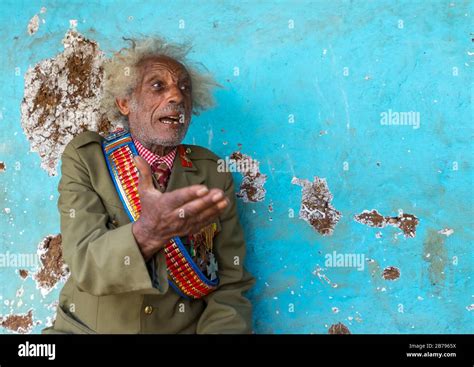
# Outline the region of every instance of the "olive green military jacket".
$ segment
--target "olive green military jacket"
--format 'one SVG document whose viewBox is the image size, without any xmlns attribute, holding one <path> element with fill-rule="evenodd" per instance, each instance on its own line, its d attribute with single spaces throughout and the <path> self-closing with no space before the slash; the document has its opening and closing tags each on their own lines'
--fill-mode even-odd
<svg viewBox="0 0 474 367">
<path fill-rule="evenodd" d="M 108 171 L 101 147 L 103 138 L 95 132 L 84 132 L 73 139 L 67 146 L 62 157 L 62 175 L 58 189 L 60 194 L 58 204 L 60 215 L 64 259 L 70 270 L 70 276 L 61 292 L 55 321 L 52 327 L 46 328 L 43 333 L 250 333 L 252 305 L 243 293 L 253 286 L 254 278 L 244 269 L 245 245 L 243 233 L 237 215 L 233 181 L 230 173 L 218 173 L 217 168 L 217 156 L 205 148 L 189 145 L 188 158 L 193 162 L 192 167 L 183 167 L 177 153 L 166 192 L 196 184 L 204 184 L 211 188 L 221 188 L 231 202 L 217 221 L 217 231 L 213 239 L 214 254 L 218 263 L 219 287 L 213 292 L 200 300 L 190 300 L 179 296 L 168 284 L 165 258 L 162 250 L 154 258 L 156 285 L 152 285 L 152 278 L 132 233 L 130 220 L 124 209 Z"/>
</svg>

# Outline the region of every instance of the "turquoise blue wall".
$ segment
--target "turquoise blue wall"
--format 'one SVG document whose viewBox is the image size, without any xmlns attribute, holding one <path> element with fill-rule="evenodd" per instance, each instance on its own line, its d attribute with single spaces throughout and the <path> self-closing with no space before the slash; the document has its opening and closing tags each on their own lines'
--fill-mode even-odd
<svg viewBox="0 0 474 367">
<path fill-rule="evenodd" d="M 100 45 L 108 53 L 123 45 L 122 36 L 158 33 L 175 41 L 190 40 L 195 45 L 190 57 L 205 64 L 224 88 L 216 92 L 217 107 L 194 119 L 186 140 L 209 148 L 224 157 L 239 149 L 261 162 L 261 171 L 268 176 L 264 202 L 238 204 L 248 244 L 248 267 L 258 280 L 250 296 L 255 306 L 254 325 L 257 333 L 326 333 L 330 326 L 341 321 L 353 333 L 473 333 L 473 221 L 472 80 L 473 56 L 472 1 L 418 1 L 172 1 L 125 1 L 113 2 L 45 1 L 2 1 L 0 5 L 1 62 L 0 67 L 0 159 L 8 168 L 0 174 L 0 252 L 36 253 L 37 244 L 46 236 L 60 232 L 56 206 L 58 177 L 51 177 L 41 168 L 38 153 L 29 153 L 29 143 L 20 126 L 20 109 L 27 67 L 62 51 L 61 41 L 72 19 L 78 19 L 77 30 Z M 59 288 L 43 297 L 31 276 L 24 280 L 19 277 L 17 267 L 0 267 L 0 315 L 33 313 L 36 334 L 55 313 L 51 305 L 57 299 Z M 325 178 L 334 197 L 332 203 L 343 215 L 331 236 L 323 237 L 298 216 L 302 187 L 290 184 L 293 177 L 312 180 L 314 176 Z M 372 229 L 353 220 L 354 215 L 373 208 L 385 215 L 396 216 L 399 209 L 420 219 L 415 238 L 406 238 L 395 228 Z M 349 267 L 326 267 L 324 255 L 334 252 L 363 254 L 367 258 L 363 272 Z M 420 127 L 380 125 L 380 114 L 387 110 L 420 112 Z M 31 36 L 26 33 L 27 22 L 44 6 L 47 10 L 37 33 Z M 400 268 L 401 277 L 393 282 L 382 278 L 381 272 L 387 265 Z M 446 227 L 455 230 L 449 237 L 438 232 Z M 331 284 L 314 273 L 318 266 Z M 185 28 L 179 29 L 179 19 L 185 20 Z M 242 176 L 235 174 L 237 185 Z"/>
</svg>

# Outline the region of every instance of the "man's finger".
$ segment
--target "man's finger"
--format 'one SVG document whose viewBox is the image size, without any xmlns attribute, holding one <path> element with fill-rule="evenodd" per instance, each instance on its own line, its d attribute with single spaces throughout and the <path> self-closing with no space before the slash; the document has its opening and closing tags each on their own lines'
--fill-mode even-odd
<svg viewBox="0 0 474 367">
<path fill-rule="evenodd" d="M 139 190 L 151 190 L 154 188 L 152 178 L 152 174 L 151 169 L 149 165 L 143 158 L 139 156 L 135 156 L 134 161 L 136 166 L 139 171 L 139 182 L 138 184 Z"/>
<path fill-rule="evenodd" d="M 211 189 L 206 195 L 200 198 L 188 202 L 179 209 L 187 216 L 197 216 L 201 212 L 208 208 L 213 206 L 220 200 L 224 197 L 222 190 L 216 189 Z"/>
<path fill-rule="evenodd" d="M 179 212 L 182 218 L 193 216 L 198 216 L 202 212 L 207 209 L 217 205 L 217 203 L 225 198 L 225 196 L 222 190 L 216 189 L 211 189 L 208 194 L 202 197 L 188 202 L 184 205 L 178 209 Z"/>
<path fill-rule="evenodd" d="M 209 190 L 206 186 L 202 185 L 194 185 L 179 189 L 166 193 L 166 202 L 173 208 L 179 208 L 185 204 L 189 202 L 202 197 L 207 196 Z M 162 198 L 165 199 L 165 196 Z"/>
<path fill-rule="evenodd" d="M 217 218 L 223 213 L 225 209 L 229 206 L 229 202 L 228 198 L 225 198 L 217 203 L 212 207 L 205 210 L 198 215 L 196 219 L 198 221 L 193 225 L 193 229 L 191 230 L 191 234 L 194 234 L 200 231 L 201 229 L 214 222 L 216 222 Z"/>
<path fill-rule="evenodd" d="M 206 222 L 217 217 L 221 215 L 228 206 L 230 201 L 226 198 L 224 198 L 213 206 L 209 207 L 202 211 L 197 215 L 196 220 L 199 222 Z"/>
</svg>

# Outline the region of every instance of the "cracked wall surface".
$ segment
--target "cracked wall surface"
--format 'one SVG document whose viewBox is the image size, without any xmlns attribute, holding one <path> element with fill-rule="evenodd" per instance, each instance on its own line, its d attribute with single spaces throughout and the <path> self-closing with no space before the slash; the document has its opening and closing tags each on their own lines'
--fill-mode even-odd
<svg viewBox="0 0 474 367">
<path fill-rule="evenodd" d="M 38 152 L 42 160 L 41 167 L 51 175 L 56 175 L 58 161 L 67 143 L 75 136 L 81 132 L 88 130 L 97 131 L 103 134 L 111 131 L 111 124 L 100 110 L 101 87 L 104 74 L 102 64 L 105 59 L 96 42 L 87 39 L 73 29 L 66 32 L 63 41 L 64 51 L 56 56 L 42 61 L 27 70 L 25 77 L 25 90 L 21 108 L 22 116 L 22 126 L 25 134 L 30 142 L 31 151 Z"/>
<path fill-rule="evenodd" d="M 293 3 L 290 12 L 286 3 L 262 2 L 251 4 L 208 1 L 196 9 L 183 1 L 161 4 L 158 12 L 154 3 L 105 2 L 83 5 L 45 1 L 40 4 L 0 4 L 2 53 L 0 98 L 0 333 L 37 333 L 54 321 L 59 291 L 70 273 L 62 258 L 62 244 L 57 207 L 60 158 L 66 144 L 81 131 L 92 130 L 105 134 L 116 127 L 99 109 L 104 63 L 112 52 L 125 45 L 123 37 L 157 33 L 176 41 L 191 40 L 194 45 L 189 58 L 205 65 L 223 87 L 215 92 L 217 107 L 194 117 L 185 142 L 201 145 L 240 164 L 255 162 L 259 168 L 250 172 L 233 171 L 239 213 L 247 244 L 247 266 L 258 281 L 249 295 L 254 305 L 254 328 L 256 333 L 300 333 L 343 334 L 380 333 L 473 333 L 472 222 L 473 215 L 471 126 L 472 36 L 467 31 L 472 20 L 467 2 L 372 2 L 355 4 L 337 1 Z M 417 120 L 403 120 L 409 112 L 415 113 Z"/>
</svg>

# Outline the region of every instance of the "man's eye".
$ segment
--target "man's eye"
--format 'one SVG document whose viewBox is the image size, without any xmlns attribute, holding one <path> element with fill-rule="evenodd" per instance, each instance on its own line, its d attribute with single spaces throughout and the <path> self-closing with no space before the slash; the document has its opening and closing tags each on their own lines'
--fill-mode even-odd
<svg viewBox="0 0 474 367">
<path fill-rule="evenodd" d="M 152 86 L 154 87 L 152 88 L 159 89 L 164 85 L 160 82 L 155 82 Z"/>
<path fill-rule="evenodd" d="M 180 89 L 183 91 L 189 90 L 190 88 L 190 86 L 186 84 L 184 84 L 180 86 Z"/>
</svg>

